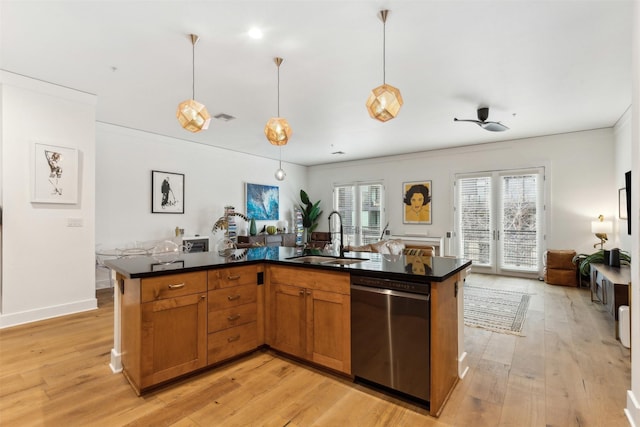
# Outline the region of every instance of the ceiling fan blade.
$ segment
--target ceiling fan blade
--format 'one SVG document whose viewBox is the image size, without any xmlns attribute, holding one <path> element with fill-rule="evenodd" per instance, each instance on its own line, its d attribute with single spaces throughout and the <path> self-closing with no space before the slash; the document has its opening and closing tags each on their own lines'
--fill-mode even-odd
<svg viewBox="0 0 640 427">
<path fill-rule="evenodd" d="M 509 129 L 508 127 L 498 122 L 484 122 L 479 125 L 484 129 L 489 131 L 498 132 L 505 131 Z"/>
<path fill-rule="evenodd" d="M 475 123 L 481 125 L 481 122 L 477 120 L 464 119 L 460 119 L 454 118 L 454 121 L 465 122 L 470 122 Z"/>
</svg>

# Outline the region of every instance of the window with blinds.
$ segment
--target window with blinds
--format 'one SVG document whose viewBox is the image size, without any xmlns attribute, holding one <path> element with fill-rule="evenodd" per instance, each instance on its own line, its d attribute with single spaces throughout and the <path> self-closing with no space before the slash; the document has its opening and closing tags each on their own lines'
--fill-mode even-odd
<svg viewBox="0 0 640 427">
<path fill-rule="evenodd" d="M 502 214 L 502 236 L 500 240 L 502 247 L 502 268 L 518 268 L 526 269 L 537 268 L 538 248 L 537 230 L 539 229 L 537 204 L 538 196 L 538 174 L 528 175 L 509 175 L 501 176 Z"/>
<path fill-rule="evenodd" d="M 457 192 L 456 221 L 458 252 L 463 257 L 471 260 L 478 271 L 497 273 L 504 270 L 532 273 L 540 271 L 542 232 L 543 228 L 541 224 L 544 174 L 544 168 L 536 168 L 527 170 L 487 172 L 457 176 L 456 182 Z"/>
<path fill-rule="evenodd" d="M 491 176 L 482 176 L 459 179 L 457 184 L 459 193 L 459 237 L 462 244 L 462 257 L 473 261 L 473 264 L 486 266 L 491 264 L 491 254 L 492 233 L 491 186 Z"/>
<path fill-rule="evenodd" d="M 343 222 L 345 245 L 362 245 L 375 242 L 380 240 L 384 219 L 384 187 L 381 182 L 373 183 L 357 183 L 343 184 L 334 186 L 334 209 L 341 214 Z"/>
</svg>

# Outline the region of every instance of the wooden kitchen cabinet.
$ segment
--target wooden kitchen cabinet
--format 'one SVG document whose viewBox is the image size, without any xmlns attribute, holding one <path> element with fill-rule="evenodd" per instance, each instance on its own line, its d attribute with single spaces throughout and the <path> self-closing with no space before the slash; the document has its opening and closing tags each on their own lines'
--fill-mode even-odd
<svg viewBox="0 0 640 427">
<path fill-rule="evenodd" d="M 173 274 L 154 278 L 125 280 L 122 301 L 122 312 L 124 328 L 122 332 L 123 371 L 138 394 L 143 390 L 155 385 L 206 366 L 207 360 L 207 326 L 206 322 L 207 308 L 207 276 L 205 271 L 194 273 Z"/>
<path fill-rule="evenodd" d="M 264 334 L 260 332 L 265 326 L 261 315 L 263 311 L 258 309 L 259 293 L 264 287 L 258 285 L 258 270 L 263 268 L 256 265 L 233 267 L 208 271 L 208 313 L 207 317 L 208 331 L 208 364 L 213 364 L 256 349 L 262 343 Z"/>
<path fill-rule="evenodd" d="M 268 279 L 266 329 L 267 344 L 277 350 L 347 374 L 351 374 L 350 323 L 350 277 L 348 273 L 329 272 L 291 267 L 268 266 Z"/>
</svg>

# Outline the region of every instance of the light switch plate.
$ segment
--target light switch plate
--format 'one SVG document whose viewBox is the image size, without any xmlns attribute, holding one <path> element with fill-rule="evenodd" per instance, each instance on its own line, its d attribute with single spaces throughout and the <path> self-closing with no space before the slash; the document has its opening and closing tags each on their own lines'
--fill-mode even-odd
<svg viewBox="0 0 640 427">
<path fill-rule="evenodd" d="M 81 218 L 67 218 L 67 227 L 82 227 L 83 225 L 83 219 Z"/>
</svg>

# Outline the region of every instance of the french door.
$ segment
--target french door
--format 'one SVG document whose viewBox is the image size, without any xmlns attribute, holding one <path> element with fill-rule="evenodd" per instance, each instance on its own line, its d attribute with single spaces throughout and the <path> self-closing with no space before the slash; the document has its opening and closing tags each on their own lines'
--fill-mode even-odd
<svg viewBox="0 0 640 427">
<path fill-rule="evenodd" d="M 352 183 L 335 185 L 333 192 L 333 208 L 341 214 L 343 222 L 344 236 L 344 244 L 358 246 L 376 242 L 380 240 L 384 221 L 384 185 L 380 182 L 371 182 L 369 183 Z M 332 230 L 336 230 L 336 226 L 332 226 Z"/>
<path fill-rule="evenodd" d="M 473 271 L 497 274 L 507 274 L 538 275 L 541 270 L 541 259 L 543 238 L 544 182 L 544 168 L 486 172 L 456 175 L 455 186 L 456 190 L 455 215 L 457 252 L 460 257 L 472 260 Z"/>
</svg>

